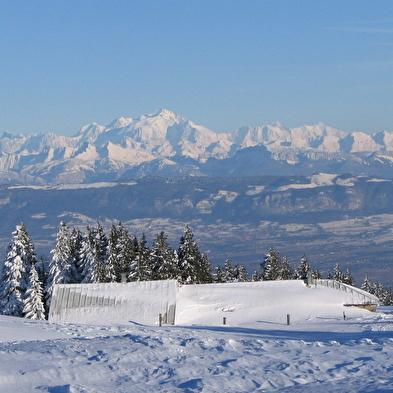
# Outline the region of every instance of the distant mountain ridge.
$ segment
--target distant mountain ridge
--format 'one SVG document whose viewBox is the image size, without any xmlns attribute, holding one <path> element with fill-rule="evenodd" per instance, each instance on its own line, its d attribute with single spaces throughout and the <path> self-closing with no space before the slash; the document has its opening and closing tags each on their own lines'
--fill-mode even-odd
<svg viewBox="0 0 393 393">
<path fill-rule="evenodd" d="M 168 110 L 162 109 L 136 119 L 122 117 L 105 126 L 94 123 L 83 127 L 73 138 L 48 133 L 40 135 L 30 134 L 14 136 L 5 132 L 0 140 L 0 183 L 34 184 L 39 185 L 70 183 L 87 183 L 101 181 L 113 181 L 129 178 L 139 178 L 147 176 L 241 176 L 282 175 L 309 175 L 320 172 L 331 173 L 352 173 L 393 177 L 393 133 L 384 131 L 370 135 L 361 132 L 347 133 L 322 124 L 287 129 L 279 122 L 259 127 L 243 127 L 231 133 L 217 133 Z"/>
</svg>

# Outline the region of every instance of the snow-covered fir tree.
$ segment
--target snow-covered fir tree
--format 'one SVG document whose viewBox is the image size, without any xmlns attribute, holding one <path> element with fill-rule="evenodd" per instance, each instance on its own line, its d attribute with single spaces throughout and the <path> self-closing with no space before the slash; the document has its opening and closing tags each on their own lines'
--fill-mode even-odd
<svg viewBox="0 0 393 393">
<path fill-rule="evenodd" d="M 138 241 L 136 237 L 132 238 L 129 234 L 128 230 L 119 222 L 117 229 L 117 262 L 115 267 L 116 277 L 116 282 L 121 282 L 129 276 L 130 272 L 130 261 L 134 261 L 138 248 Z"/>
<path fill-rule="evenodd" d="M 152 246 L 150 250 L 150 263 L 152 267 L 152 280 L 158 280 L 177 279 L 178 275 L 178 271 L 177 260 L 175 262 L 174 254 L 172 248 L 169 246 L 167 237 L 162 230 L 155 238 Z"/>
<path fill-rule="evenodd" d="M 102 228 L 99 222 L 97 222 L 94 232 L 93 243 L 95 250 L 95 260 L 97 276 L 98 282 L 111 282 L 112 278 L 114 275 L 114 269 L 113 265 L 108 266 L 107 262 L 108 258 L 108 241 L 107 237 Z"/>
<path fill-rule="evenodd" d="M 296 279 L 307 279 L 308 272 L 312 269 L 311 268 L 308 262 L 308 259 L 305 253 L 303 253 L 303 254 L 298 267 L 295 272 L 294 277 Z"/>
<path fill-rule="evenodd" d="M 23 303 L 26 292 L 29 287 L 30 271 L 36 260 L 34 247 L 28 234 L 25 225 L 22 223 L 17 225 L 10 243 L 8 249 L 3 269 L 2 278 L 2 282 L 0 292 L 0 309 L 2 314 L 7 315 L 20 317 L 24 316 L 24 305 Z"/>
<path fill-rule="evenodd" d="M 278 252 L 272 247 L 270 247 L 269 252 L 265 255 L 263 269 L 263 280 L 276 280 L 280 278 L 282 269 L 281 266 L 281 260 Z"/>
<path fill-rule="evenodd" d="M 323 278 L 322 273 L 317 269 L 313 269 L 312 272 L 312 278 L 316 280 L 324 279 Z"/>
<path fill-rule="evenodd" d="M 282 259 L 280 272 L 279 275 L 279 279 L 284 280 L 289 280 L 293 278 L 293 276 L 294 272 L 291 264 L 287 256 L 284 256 Z"/>
<path fill-rule="evenodd" d="M 375 282 L 372 289 L 372 293 L 379 299 L 383 299 L 384 289 L 383 284 L 378 282 Z"/>
<path fill-rule="evenodd" d="M 119 241 L 120 235 L 120 231 L 113 224 L 110 229 L 107 245 L 107 251 L 106 270 L 105 274 L 107 282 L 120 282 L 121 280 L 120 256 L 121 250 Z"/>
<path fill-rule="evenodd" d="M 54 285 L 57 284 L 67 284 L 71 282 L 71 267 L 73 259 L 69 227 L 62 221 L 60 224 L 56 239 L 56 243 L 54 249 L 51 250 L 52 258 L 50 262 L 49 269 L 47 292 L 47 307 L 49 307 Z"/>
<path fill-rule="evenodd" d="M 186 225 L 184 231 L 182 238 L 181 236 L 178 252 L 180 274 L 179 279 L 182 284 L 190 284 L 211 282 L 212 280 L 211 272 L 212 268 L 209 260 L 199 252 L 199 248 L 194 239 L 194 235 L 188 225 Z"/>
<path fill-rule="evenodd" d="M 71 260 L 70 273 L 70 283 L 81 283 L 83 279 L 83 236 L 79 228 L 72 228 L 70 235 Z"/>
<path fill-rule="evenodd" d="M 97 279 L 95 269 L 95 254 L 93 236 L 93 230 L 87 225 L 85 231 L 82 241 L 82 245 L 81 254 L 83 270 L 82 273 L 82 283 L 89 283 L 98 282 Z"/>
<path fill-rule="evenodd" d="M 221 283 L 225 282 L 224 276 L 224 272 L 221 266 L 216 266 L 212 274 L 213 280 L 213 282 L 217 283 Z"/>
<path fill-rule="evenodd" d="M 237 282 L 237 279 L 235 269 L 236 268 L 232 267 L 231 262 L 227 259 L 225 262 L 223 272 L 223 282 L 229 283 L 232 282 Z"/>
<path fill-rule="evenodd" d="M 343 284 L 345 276 L 343 272 L 339 264 L 340 263 L 336 263 L 334 269 L 333 274 L 333 278 L 335 281 L 342 282 Z"/>
<path fill-rule="evenodd" d="M 139 242 L 137 240 L 135 236 L 133 243 L 134 247 L 134 251 L 135 257 L 130 261 L 128 280 L 131 281 L 146 281 L 150 280 L 153 274 L 152 269 L 150 262 L 150 250 L 147 244 L 147 240 L 145 234 L 143 233 Z"/>
<path fill-rule="evenodd" d="M 245 282 L 249 281 L 248 273 L 247 270 L 244 265 L 242 265 L 236 264 L 234 268 L 236 281 L 239 282 Z"/>
<path fill-rule="evenodd" d="M 139 261 L 140 257 L 139 252 L 139 242 L 136 236 L 132 239 L 133 256 L 130 260 L 128 267 L 127 281 L 140 281 L 140 266 Z"/>
<path fill-rule="evenodd" d="M 348 285 L 354 286 L 355 285 L 355 281 L 353 277 L 349 268 L 347 268 L 345 274 L 344 273 L 343 283 L 344 283 Z"/>
<path fill-rule="evenodd" d="M 42 286 L 44 294 L 45 296 L 45 290 L 47 287 L 49 271 L 49 266 L 50 262 L 48 260 L 45 256 L 41 255 L 38 259 L 35 264 L 35 268 L 38 274 L 39 280 Z"/>
<path fill-rule="evenodd" d="M 24 297 L 23 302 L 23 313 L 26 318 L 37 320 L 45 320 L 45 312 L 43 291 L 35 265 L 33 264 L 30 269 L 29 280 L 29 284 Z"/>
<path fill-rule="evenodd" d="M 208 257 L 204 252 L 203 254 L 202 252 L 200 261 L 197 267 L 197 271 L 198 283 L 212 283 L 213 281 L 212 273 L 213 269 L 213 265 Z"/>
<path fill-rule="evenodd" d="M 82 263 L 84 268 L 82 273 L 84 283 L 88 283 L 109 282 L 109 278 L 113 272 L 111 268 L 106 266 L 107 262 L 107 251 L 108 243 L 107 238 L 99 222 L 97 222 L 96 227 L 92 229 L 87 225 L 86 230 L 82 245 Z"/>
<path fill-rule="evenodd" d="M 366 273 L 362 286 L 361 284 L 361 289 L 369 293 L 372 293 L 372 287 L 367 274 Z"/>
<path fill-rule="evenodd" d="M 393 296 L 392 289 L 389 285 L 387 288 L 385 288 L 382 294 L 382 298 L 380 299 L 383 305 L 386 306 L 392 306 L 393 304 Z"/>
<path fill-rule="evenodd" d="M 251 281 L 261 281 L 263 280 L 264 266 L 262 262 L 254 272 L 252 276 Z"/>
</svg>

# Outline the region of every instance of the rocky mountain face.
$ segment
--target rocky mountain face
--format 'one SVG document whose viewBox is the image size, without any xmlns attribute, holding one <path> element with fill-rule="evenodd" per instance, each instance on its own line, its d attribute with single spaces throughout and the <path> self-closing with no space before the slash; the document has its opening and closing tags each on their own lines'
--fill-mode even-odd
<svg viewBox="0 0 393 393">
<path fill-rule="evenodd" d="M 231 133 L 216 133 L 168 110 L 160 110 L 138 119 L 120 118 L 105 127 L 94 123 L 84 127 L 73 138 L 51 134 L 14 136 L 5 132 L 0 140 L 0 184 L 22 184 L 51 185 L 73 183 L 88 183 L 100 181 L 116 181 L 129 178 L 141 178 L 147 176 L 175 177 L 180 176 L 220 176 L 307 175 L 320 172 L 339 174 L 347 173 L 376 175 L 393 178 L 393 134 L 385 131 L 371 135 L 358 132 L 349 134 L 322 124 L 288 129 L 279 123 L 258 127 L 243 127 Z"/>
</svg>

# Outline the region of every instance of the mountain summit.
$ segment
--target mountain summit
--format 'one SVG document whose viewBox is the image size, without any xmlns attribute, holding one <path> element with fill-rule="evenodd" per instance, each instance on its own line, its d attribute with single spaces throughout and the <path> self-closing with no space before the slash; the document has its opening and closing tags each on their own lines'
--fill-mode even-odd
<svg viewBox="0 0 393 393">
<path fill-rule="evenodd" d="M 257 127 L 243 127 L 231 133 L 217 133 L 169 110 L 160 109 L 137 119 L 120 117 L 106 126 L 94 123 L 84 126 L 73 138 L 49 134 L 38 135 L 32 134 L 14 136 L 5 132 L 0 139 L 0 183 L 38 184 L 83 183 L 107 180 L 114 181 L 132 177 L 136 178 L 150 175 L 170 177 L 175 176 L 243 176 L 273 174 L 309 174 L 317 172 L 338 173 L 346 172 L 375 174 L 393 177 L 392 165 L 393 159 L 393 134 L 385 131 L 371 135 L 359 132 L 350 134 L 319 123 L 315 125 L 287 129 L 279 122 Z"/>
</svg>

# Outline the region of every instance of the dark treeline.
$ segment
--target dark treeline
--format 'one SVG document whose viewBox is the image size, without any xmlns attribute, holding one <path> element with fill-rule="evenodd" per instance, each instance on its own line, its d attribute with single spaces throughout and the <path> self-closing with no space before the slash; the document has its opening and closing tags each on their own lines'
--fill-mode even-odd
<svg viewBox="0 0 393 393">
<path fill-rule="evenodd" d="M 112 225 L 107 235 L 98 221 L 94 228 L 86 227 L 84 234 L 77 228 L 68 226 L 62 221 L 49 260 L 36 258 L 34 246 L 23 223 L 17 225 L 7 250 L 0 288 L 0 314 L 37 319 L 45 319 L 49 309 L 54 284 L 100 283 L 125 282 L 174 279 L 183 285 L 193 284 L 237 282 L 271 280 L 306 279 L 310 273 L 314 279 L 323 279 L 322 274 L 317 270 L 311 270 L 307 257 L 304 253 L 297 268 L 293 268 L 287 257 L 282 257 L 272 246 L 250 279 L 246 267 L 237 264 L 233 267 L 228 259 L 223 266 L 213 267 L 206 254 L 201 253 L 189 226 L 185 226 L 177 249 L 171 248 L 164 230 L 157 234 L 150 247 L 144 234 L 139 238 L 130 235 L 126 227 L 121 224 Z M 378 284 L 371 285 L 366 278 L 363 289 L 378 296 L 385 305 L 393 304 L 391 289 Z M 328 272 L 326 278 L 353 285 L 354 281 L 348 268 L 344 274 L 337 263 L 332 274 Z"/>
</svg>

